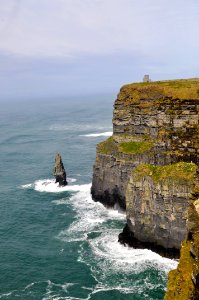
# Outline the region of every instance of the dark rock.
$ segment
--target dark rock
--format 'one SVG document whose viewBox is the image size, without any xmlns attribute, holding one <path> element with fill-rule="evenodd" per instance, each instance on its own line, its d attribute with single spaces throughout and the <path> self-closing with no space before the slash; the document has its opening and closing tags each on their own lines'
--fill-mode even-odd
<svg viewBox="0 0 199 300">
<path fill-rule="evenodd" d="M 180 253 L 179 249 L 173 248 L 166 248 L 156 244 L 157 243 L 149 242 L 143 242 L 139 240 L 134 236 L 133 232 L 129 229 L 128 225 L 127 223 L 122 232 L 122 233 L 119 234 L 119 238 L 118 240 L 121 244 L 130 246 L 131 247 L 141 249 L 149 249 L 161 255 L 162 256 L 169 258 L 173 258 L 177 259 L 180 257 Z"/>
<path fill-rule="evenodd" d="M 55 164 L 54 171 L 54 175 L 56 179 L 56 184 L 58 181 L 59 185 L 59 186 L 63 186 L 67 185 L 66 174 L 62 160 L 61 156 L 58 152 L 55 157 Z"/>
<path fill-rule="evenodd" d="M 101 202 L 104 206 L 109 207 L 113 207 L 118 208 L 122 210 L 125 210 L 126 208 L 125 198 L 119 191 L 117 187 L 113 188 L 112 192 L 111 194 L 109 190 L 106 190 L 102 193 L 104 194 L 95 194 L 95 190 L 92 186 L 91 191 L 91 193 L 93 200 L 97 202 Z"/>
</svg>

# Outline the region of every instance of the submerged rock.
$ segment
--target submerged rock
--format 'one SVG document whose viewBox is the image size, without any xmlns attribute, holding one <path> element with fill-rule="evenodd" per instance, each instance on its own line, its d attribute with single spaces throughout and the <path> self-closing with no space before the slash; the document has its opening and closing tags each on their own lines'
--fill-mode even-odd
<svg viewBox="0 0 199 300">
<path fill-rule="evenodd" d="M 58 181 L 59 185 L 59 186 L 63 186 L 67 185 L 66 174 L 62 160 L 61 156 L 58 152 L 55 157 L 55 164 L 54 171 L 54 175 L 56 179 L 56 184 Z"/>
</svg>

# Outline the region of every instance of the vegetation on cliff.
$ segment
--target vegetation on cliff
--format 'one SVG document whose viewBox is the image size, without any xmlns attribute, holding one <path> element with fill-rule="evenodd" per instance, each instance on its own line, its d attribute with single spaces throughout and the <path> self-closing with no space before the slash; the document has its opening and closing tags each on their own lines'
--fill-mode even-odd
<svg viewBox="0 0 199 300">
<path fill-rule="evenodd" d="M 113 137 L 111 137 L 106 140 L 102 142 L 97 145 L 97 151 L 98 153 L 110 155 L 111 154 L 117 154 L 121 153 L 130 154 L 141 154 L 150 150 L 153 148 L 153 142 L 145 140 L 141 141 L 133 141 L 123 142 L 119 143 L 115 141 Z"/>
<path fill-rule="evenodd" d="M 154 182 L 159 182 L 167 180 L 172 179 L 172 181 L 181 181 L 192 182 L 194 179 L 196 173 L 197 167 L 194 163 L 180 162 L 179 163 L 161 166 L 157 166 L 148 164 L 142 164 L 137 167 L 134 172 L 134 174 L 135 180 L 139 179 L 145 176 L 150 176 L 153 178 Z"/>
<path fill-rule="evenodd" d="M 199 100 L 199 79 L 188 79 L 176 80 L 160 81 L 143 83 L 136 83 L 125 85 L 121 88 L 120 93 L 118 96 L 118 101 L 123 101 L 124 105 L 135 104 L 139 104 L 141 100 L 147 100 L 148 102 L 151 100 L 155 101 L 160 100 L 174 100 L 178 99 L 179 101 L 182 100 L 192 99 L 193 100 Z"/>
<path fill-rule="evenodd" d="M 114 143 L 113 137 L 109 137 L 109 138 L 102 142 L 97 145 L 97 152 L 103 154 L 107 154 L 107 155 L 111 154 L 116 151 L 117 151 L 117 147 L 115 141 Z"/>
<path fill-rule="evenodd" d="M 140 154 L 145 152 L 151 150 L 152 146 L 153 148 L 153 143 L 149 141 L 145 141 L 137 142 L 132 141 L 130 142 L 121 143 L 119 146 L 119 151 L 124 153 L 133 154 Z"/>
<path fill-rule="evenodd" d="M 167 291 L 167 292 L 164 299 L 169 300 L 173 299 L 178 300 L 194 299 L 193 297 L 195 288 L 193 283 L 192 280 L 193 263 L 193 259 L 190 253 L 191 242 L 189 241 L 184 241 L 182 244 L 181 251 L 181 255 L 180 262 L 176 270 L 173 270 L 169 272 Z"/>
</svg>

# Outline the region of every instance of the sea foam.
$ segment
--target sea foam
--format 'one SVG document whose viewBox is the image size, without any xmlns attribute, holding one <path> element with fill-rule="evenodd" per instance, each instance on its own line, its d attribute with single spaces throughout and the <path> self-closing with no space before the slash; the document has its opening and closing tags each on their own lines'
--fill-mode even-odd
<svg viewBox="0 0 199 300">
<path fill-rule="evenodd" d="M 87 240 L 89 244 L 95 259 L 100 261 L 100 265 L 106 264 L 110 264 L 109 268 L 114 270 L 114 268 L 119 269 L 125 269 L 125 273 L 131 271 L 133 265 L 134 272 L 139 272 L 150 266 L 160 270 L 164 270 L 166 273 L 177 266 L 177 261 L 161 257 L 161 256 L 147 249 L 136 249 L 125 247 L 118 242 L 118 235 L 122 230 L 115 228 L 114 224 L 110 225 L 106 222 L 115 221 L 120 221 L 125 224 L 126 217 L 124 213 L 114 209 L 108 209 L 99 202 L 92 201 L 91 194 L 90 195 L 91 183 L 79 185 L 73 184 L 77 179 L 69 178 L 69 185 L 62 187 L 52 179 L 37 180 L 32 184 L 23 185 L 22 188 L 32 188 L 39 192 L 59 193 L 68 191 L 76 193 L 69 198 L 67 197 L 57 200 L 51 201 L 57 205 L 71 204 L 71 205 L 76 212 L 76 220 L 65 230 L 63 230 L 59 233 L 58 238 L 66 242 L 80 241 Z M 88 237 L 94 232 L 98 232 L 97 237 L 93 238 Z M 90 262 L 85 260 L 80 251 L 80 259 L 86 263 Z"/>
<path fill-rule="evenodd" d="M 21 188 L 26 189 L 33 189 L 39 192 L 43 192 L 56 193 L 64 192 L 68 191 L 75 192 L 86 189 L 88 185 L 72 185 L 72 183 L 76 182 L 76 179 L 72 178 L 67 178 L 67 180 L 69 184 L 66 186 L 59 186 L 59 183 L 55 183 L 55 179 L 45 179 L 37 180 L 33 183 L 22 185 Z"/>
<path fill-rule="evenodd" d="M 59 238 L 67 242 L 87 240 L 88 234 L 96 230 L 100 230 L 105 222 L 109 220 L 125 220 L 125 214 L 117 211 L 106 209 L 100 202 L 96 202 L 92 200 L 90 192 L 91 184 L 86 185 L 79 185 L 79 191 L 70 198 L 70 203 L 76 212 L 76 219 L 67 229 L 60 232 Z"/>
<path fill-rule="evenodd" d="M 70 202 L 76 212 L 76 220 L 67 229 L 60 232 L 59 238 L 67 242 L 86 240 L 89 244 L 93 256 L 85 255 L 83 248 L 80 252 L 80 260 L 88 264 L 93 260 L 98 261 L 97 268 L 106 267 L 103 265 L 109 266 L 109 268 L 114 274 L 115 270 L 125 270 L 126 273 L 132 272 L 132 267 L 135 274 L 143 271 L 148 268 L 154 268 L 166 273 L 177 266 L 177 261 L 165 258 L 147 249 L 134 249 L 129 247 L 125 247 L 118 242 L 118 236 L 121 231 L 121 228 L 117 229 L 117 222 L 122 222 L 120 227 L 124 226 L 126 219 L 125 213 L 112 209 L 108 209 L 98 202 L 93 201 L 90 194 L 90 185 L 79 186 L 79 191 L 70 198 Z M 93 238 L 90 237 L 94 232 L 98 235 Z"/>
<path fill-rule="evenodd" d="M 103 132 L 101 133 L 93 133 L 81 135 L 79 136 L 90 137 L 99 137 L 103 136 L 107 137 L 112 135 L 114 133 L 112 132 Z"/>
<path fill-rule="evenodd" d="M 75 221 L 71 223 L 69 227 L 59 233 L 57 238 L 67 243 L 78 242 L 79 247 L 78 254 L 78 261 L 87 265 L 91 272 L 97 283 L 93 290 L 90 290 L 86 299 L 90 299 L 94 294 L 117 290 L 125 294 L 140 294 L 148 300 L 148 291 L 159 288 L 164 290 L 164 284 L 168 271 L 177 267 L 177 260 L 166 259 L 148 249 L 137 249 L 126 247 L 118 242 L 118 235 L 121 231 L 126 221 L 125 213 L 112 209 L 108 209 L 98 202 L 92 200 L 90 192 L 91 184 L 85 184 L 81 185 L 73 184 L 74 180 L 72 178 L 69 185 L 65 187 L 60 187 L 51 179 L 38 180 L 33 184 L 27 184 L 22 188 L 33 188 L 39 192 L 51 192 L 55 193 L 67 191 L 75 192 L 72 196 L 66 196 L 57 200 L 51 201 L 57 205 L 70 204 L 76 213 Z M 156 270 L 162 278 L 162 283 L 157 284 L 151 281 L 147 275 L 141 277 L 137 275 L 151 269 Z M 42 299 L 55 299 L 54 286 L 49 280 L 46 296 Z M 65 286 L 60 285 L 61 289 L 66 291 L 70 285 L 66 284 Z M 65 299 L 82 299 L 68 295 Z M 57 299 L 62 299 L 59 295 Z"/>
</svg>

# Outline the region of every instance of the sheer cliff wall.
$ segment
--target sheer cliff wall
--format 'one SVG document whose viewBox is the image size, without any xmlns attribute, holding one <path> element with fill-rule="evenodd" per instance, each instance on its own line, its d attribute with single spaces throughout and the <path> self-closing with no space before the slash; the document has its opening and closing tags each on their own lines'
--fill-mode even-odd
<svg viewBox="0 0 199 300">
<path fill-rule="evenodd" d="M 181 80 L 130 84 L 122 87 L 114 104 L 113 119 L 113 136 L 97 146 L 96 160 L 93 168 L 92 195 L 94 200 L 99 201 L 108 206 L 119 206 L 126 209 L 128 229 L 132 236 L 143 242 L 150 242 L 168 248 L 180 249 L 180 244 L 187 234 L 186 222 L 190 196 L 199 159 L 198 144 L 199 125 L 198 121 L 199 101 L 199 79 Z M 164 173 L 164 178 L 157 176 Z M 152 170 L 152 166 L 158 167 Z"/>
</svg>

